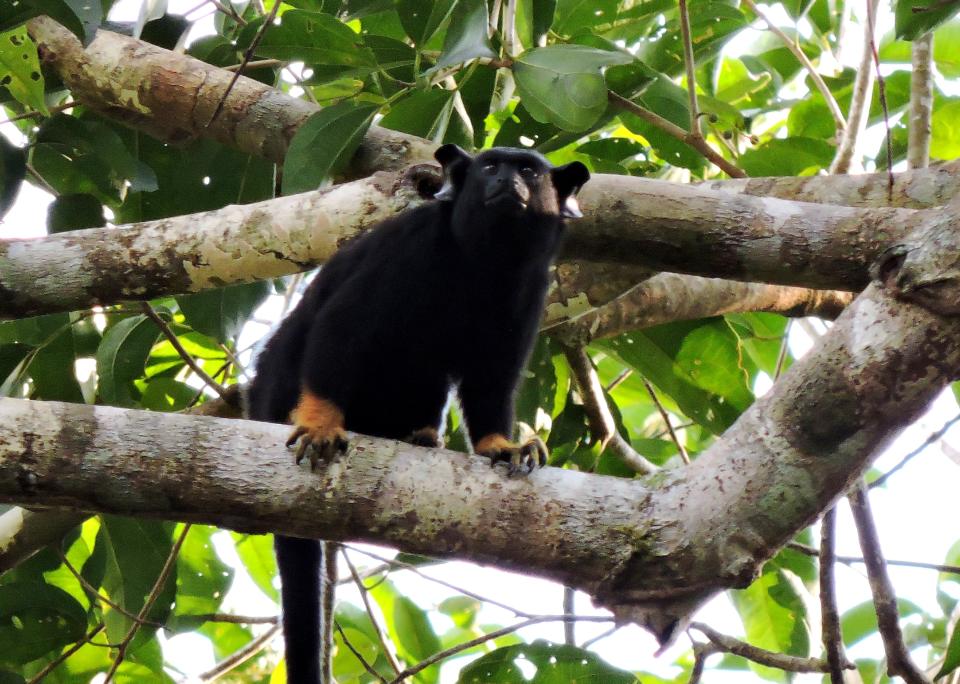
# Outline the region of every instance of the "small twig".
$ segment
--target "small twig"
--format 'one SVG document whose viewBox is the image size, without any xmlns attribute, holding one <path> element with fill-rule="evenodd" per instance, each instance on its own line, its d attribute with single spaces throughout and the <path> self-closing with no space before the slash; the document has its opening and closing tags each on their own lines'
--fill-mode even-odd
<svg viewBox="0 0 960 684">
<path fill-rule="evenodd" d="M 680 441 L 673 427 L 669 416 L 656 394 L 655 390 L 651 383 L 644 377 L 643 382 L 646 389 L 663 420 L 672 440 L 677 448 L 680 456 L 685 464 L 689 464 L 690 460 L 685 448 Z"/>
<path fill-rule="evenodd" d="M 399 674 L 401 670 L 397 661 L 388 644 L 385 634 L 380 626 L 375 613 L 370 602 L 367 589 L 359 575 L 346 550 L 342 555 L 349 569 L 354 582 L 358 588 L 360 595 L 386 659 L 395 673 Z"/>
<path fill-rule="evenodd" d="M 876 72 L 879 99 L 883 114 L 886 137 L 888 194 L 888 199 L 892 204 L 894 191 L 894 181 L 892 151 L 892 139 L 890 126 L 888 105 L 886 95 L 885 79 L 881 72 L 880 60 L 876 44 L 875 35 L 876 14 L 880 0 L 868 0 L 867 4 L 869 39 L 869 44 L 872 54 L 874 67 Z"/>
<path fill-rule="evenodd" d="M 782 338 L 774 373 L 774 381 L 778 380 L 782 373 L 789 349 L 789 338 L 790 330 L 793 320 L 788 320 Z"/>
<path fill-rule="evenodd" d="M 695 136 L 703 138 L 699 117 L 699 109 L 696 91 L 695 65 L 690 26 L 687 0 L 679 0 L 679 10 L 681 37 L 683 43 L 690 114 L 690 132 Z"/>
<path fill-rule="evenodd" d="M 885 563 L 889 566 L 893 566 L 932 570 L 945 573 L 960 574 L 960 566 L 939 564 L 917 561 L 887 559 Z M 796 542 L 789 542 L 785 547 L 813 557 L 819 557 L 819 551 L 817 548 Z M 836 555 L 835 561 L 846 565 L 857 564 L 865 564 L 865 558 L 854 556 Z"/>
<path fill-rule="evenodd" d="M 282 67 L 287 64 L 285 61 L 277 59 L 263 59 L 261 60 L 253 60 L 246 63 L 247 64 L 241 63 L 227 66 L 222 69 L 233 72 L 250 69 L 269 67 Z"/>
<path fill-rule="evenodd" d="M 388 566 L 409 571 L 428 581 L 444 586 L 475 600 L 499 607 L 512 613 L 516 616 L 525 618 L 534 617 L 532 613 L 521 611 L 504 603 L 486 597 L 459 586 L 425 574 L 418 568 L 411 564 L 385 558 L 369 551 L 347 545 L 342 547 L 354 552 L 359 553 L 384 563 Z M 379 573 L 367 572 L 367 576 Z"/>
<path fill-rule="evenodd" d="M 605 392 L 610 393 L 627 379 L 628 379 L 635 369 L 628 367 L 623 370 L 605 387 Z"/>
<path fill-rule="evenodd" d="M 279 616 L 253 616 L 215 613 L 216 614 L 202 614 L 184 615 L 185 619 L 209 622 L 225 623 L 246 625 L 257 624 L 279 624 Z"/>
<path fill-rule="evenodd" d="M 563 614 L 572 618 L 576 616 L 575 609 L 575 588 L 568 586 L 563 586 Z M 576 646 L 575 629 L 575 623 L 572 619 L 564 622 L 564 643 L 571 646 Z"/>
<path fill-rule="evenodd" d="M 121 642 L 117 647 L 117 654 L 104 679 L 105 684 L 111 682 L 126 654 L 126 651 L 140 627 L 145 621 L 147 616 L 161 593 L 174 566 L 180 550 L 191 528 L 191 523 L 186 523 L 177 539 L 174 543 L 168 556 L 152 588 L 136 618 Z"/>
<path fill-rule="evenodd" d="M 857 529 L 877 616 L 878 626 L 887 660 L 887 672 L 890 677 L 901 676 L 907 684 L 929 684 L 929 680 L 913 663 L 903 639 L 894 589 L 888 576 L 877 532 L 869 504 L 866 487 L 862 483 L 855 486 L 848 495 L 851 510 Z"/>
<path fill-rule="evenodd" d="M 821 543 L 819 556 L 820 574 L 821 636 L 825 650 L 831 684 L 844 684 L 843 670 L 849 664 L 844 652 L 837 602 L 834 573 L 835 567 L 835 509 L 831 508 L 824 514 L 821 524 Z"/>
<path fill-rule="evenodd" d="M 87 644 L 91 642 L 94 637 L 102 631 L 105 627 L 104 623 L 102 622 L 97 625 L 80 640 L 78 641 L 52 661 L 45 666 L 26 682 L 29 684 L 36 684 L 42 680 L 71 656 Z"/>
<path fill-rule="evenodd" d="M 29 118 L 42 118 L 49 115 L 38 111 L 29 111 L 11 117 L 3 121 L 0 121 L 0 125 L 2 125 Z M 47 108 L 50 115 L 65 111 L 74 107 L 79 106 L 80 102 L 70 101 L 66 103 Z"/>
<path fill-rule="evenodd" d="M 705 643 L 693 642 L 694 662 L 688 684 L 697 684 L 701 681 L 707 658 L 711 655 L 720 652 L 718 648 L 711 643 Z"/>
<path fill-rule="evenodd" d="M 228 85 L 220 99 L 209 121 L 204 125 L 204 129 L 208 128 L 218 117 L 221 113 L 228 97 L 246 66 L 250 62 L 265 34 L 277 15 L 281 2 L 275 2 L 271 10 L 258 30 L 244 54 L 243 58 L 240 65 L 234 73 Z"/>
<path fill-rule="evenodd" d="M 752 0 L 743 0 L 743 4 L 747 7 L 765 23 L 770 31 L 776 35 L 796 58 L 808 73 L 815 86 L 822 96 L 834 120 L 837 133 L 842 134 L 847 128 L 847 123 L 834 96 L 815 67 L 797 43 L 787 35 L 762 12 Z"/>
<path fill-rule="evenodd" d="M 650 474 L 660 468 L 641 455 L 617 431 L 615 422 L 603 392 L 598 375 L 588 354 L 582 346 L 576 348 L 564 346 L 564 352 L 578 388 L 588 420 L 592 437 L 600 446 L 600 451 L 607 447 L 626 465 L 639 474 Z"/>
<path fill-rule="evenodd" d="M 530 618 L 514 625 L 499 629 L 436 653 L 399 673 L 397 677 L 390 681 L 390 684 L 398 684 L 404 680 L 413 676 L 430 666 L 452 656 L 486 642 L 517 631 L 531 625 L 547 622 L 568 621 L 572 616 L 561 615 L 541 616 Z M 603 622 L 612 621 L 614 617 L 600 616 L 573 616 L 576 621 L 593 622 Z"/>
<path fill-rule="evenodd" d="M 694 622 L 689 627 L 702 633 L 719 650 L 740 656 L 756 663 L 790 672 L 803 673 L 824 673 L 828 671 L 827 663 L 823 659 L 813 658 L 805 658 L 769 651 L 746 643 L 740 640 L 717 632 L 705 624 Z"/>
<path fill-rule="evenodd" d="M 610 636 L 620 629 L 620 626 L 614 625 L 596 636 L 586 640 L 580 645 L 580 649 L 586 649 L 590 646 L 599 641 Z"/>
<path fill-rule="evenodd" d="M 867 488 L 871 489 L 881 486 L 894 474 L 900 470 L 911 460 L 921 453 L 929 446 L 938 440 L 942 438 L 949 429 L 960 420 L 960 413 L 950 419 L 939 429 L 928 436 L 925 441 L 905 456 L 892 468 L 869 484 Z"/>
<path fill-rule="evenodd" d="M 225 5 L 217 0 L 206 0 L 207 3 L 211 4 L 219 11 L 228 16 L 241 26 L 246 26 L 247 22 L 239 15 L 234 7 L 230 4 Z"/>
<path fill-rule="evenodd" d="M 747 178 L 747 173 L 727 160 L 709 145 L 703 137 L 684 130 L 661 116 L 627 99 L 612 91 L 608 91 L 608 101 L 615 106 L 631 113 L 649 123 L 669 135 L 693 148 L 727 174 L 735 178 Z"/>
<path fill-rule="evenodd" d="M 339 633 L 344 644 L 363 666 L 368 673 L 379 681 L 385 683 L 388 681 L 371 666 L 358 650 L 354 647 L 347 637 L 339 623 L 335 621 L 334 626 L 338 633 Z"/>
<path fill-rule="evenodd" d="M 33 166 L 31 162 L 27 162 L 26 169 L 31 178 L 47 192 L 55 197 L 59 196 L 59 192 L 49 183 L 43 177 Z"/>
<path fill-rule="evenodd" d="M 144 314 L 154 322 L 185 363 L 203 382 L 214 390 L 222 399 L 227 400 L 228 396 L 225 388 L 201 368 L 180 342 L 176 335 L 149 302 L 143 301 L 141 305 Z"/>
<path fill-rule="evenodd" d="M 281 628 L 280 624 L 275 624 L 262 634 L 254 639 L 248 644 L 218 663 L 211 669 L 198 675 L 200 682 L 210 682 L 215 680 L 239 666 L 261 651 L 271 639 Z"/>
</svg>

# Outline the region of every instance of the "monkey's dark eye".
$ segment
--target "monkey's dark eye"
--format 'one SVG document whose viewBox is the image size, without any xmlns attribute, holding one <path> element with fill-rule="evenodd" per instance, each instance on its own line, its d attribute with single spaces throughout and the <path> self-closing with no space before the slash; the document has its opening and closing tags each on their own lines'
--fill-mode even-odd
<svg viewBox="0 0 960 684">
<path fill-rule="evenodd" d="M 481 167 L 481 172 L 486 175 L 492 175 L 496 173 L 496 165 L 492 163 L 488 163 Z"/>
<path fill-rule="evenodd" d="M 520 173 L 523 177 L 532 179 L 538 177 L 538 172 L 533 167 L 527 166 L 521 166 L 519 170 Z"/>
</svg>

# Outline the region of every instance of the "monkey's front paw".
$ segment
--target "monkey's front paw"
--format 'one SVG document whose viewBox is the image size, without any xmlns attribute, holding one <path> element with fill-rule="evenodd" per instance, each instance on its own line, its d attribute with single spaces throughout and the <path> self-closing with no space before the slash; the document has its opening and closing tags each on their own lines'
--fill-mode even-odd
<svg viewBox="0 0 960 684">
<path fill-rule="evenodd" d="M 492 434 L 480 439 L 476 446 L 476 452 L 491 459 L 491 466 L 502 461 L 507 462 L 509 476 L 517 473 L 526 474 L 531 472 L 537 467 L 546 466 L 548 455 L 547 447 L 539 437 L 535 436 L 521 444 L 512 442 L 502 435 Z"/>
<path fill-rule="evenodd" d="M 310 427 L 298 425 L 291 434 L 286 443 L 287 448 L 296 446 L 296 463 L 299 464 L 305 456 L 309 458 L 311 470 L 315 470 L 320 462 L 332 460 L 334 456 L 344 451 L 348 444 L 348 439 L 344 430 L 338 427 L 328 428 Z"/>
</svg>

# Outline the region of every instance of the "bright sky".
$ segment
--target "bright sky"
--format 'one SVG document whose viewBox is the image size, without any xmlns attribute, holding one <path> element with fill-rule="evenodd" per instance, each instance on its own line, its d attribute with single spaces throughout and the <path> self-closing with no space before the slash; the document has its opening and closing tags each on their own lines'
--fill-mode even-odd
<svg viewBox="0 0 960 684">
<path fill-rule="evenodd" d="M 871 499 L 885 554 L 889 558 L 942 563 L 947 550 L 960 536 L 960 523 L 956 514 L 957 453 L 960 448 L 960 428 L 954 427 L 941 443 L 933 445 L 889 481 L 885 490 L 872 492 Z M 562 612 L 562 587 L 553 583 L 460 562 L 424 569 L 425 574 L 435 576 L 530 613 L 555 614 Z M 684 638 L 660 658 L 654 660 L 655 640 L 637 627 L 625 627 L 590 647 L 610 663 L 630 670 L 643 668 L 663 675 L 675 674 L 669 663 L 690 645 Z M 959 411 L 952 395 L 948 391 L 937 400 L 925 417 L 901 435 L 874 465 L 879 471 L 886 471 Z M 43 217 L 50 196 L 25 183 L 16 204 L 0 225 L 0 238 L 44 235 Z M 215 664 L 208 640 L 200 636 L 187 634 L 168 640 L 164 648 L 170 660 L 188 674 L 198 674 Z M 900 595 L 934 612 L 938 610 L 935 598 L 936 572 L 892 567 L 889 572 Z M 272 615 L 276 609 L 244 573 L 239 571 L 224 608 L 251 615 Z M 837 566 L 838 593 L 841 612 L 871 598 L 862 566 Z M 399 589 L 422 606 L 436 605 L 454 592 L 405 571 L 392 576 Z M 743 635 L 738 617 L 725 597 L 719 597 L 703 609 L 696 618 L 730 635 Z M 844 503 L 838 517 L 838 554 L 860 556 L 857 537 Z M 544 638 L 559 642 L 564 640 L 561 623 L 530 627 L 520 633 L 527 639 Z M 139 10 L 140 0 L 119 0 L 110 15 L 113 20 L 135 20 Z M 800 326 L 792 326 L 791 350 L 800 356 L 816 342 Z M 505 625 L 514 622 L 509 611 L 487 605 L 482 612 L 479 622 Z M 712 684 L 763 681 L 741 673 L 710 673 L 705 679 Z M 859 31 L 851 30 L 841 60 L 854 65 L 859 59 Z M 606 625 L 584 623 L 576 626 L 578 642 L 608 630 Z M 875 639 L 850 650 L 850 656 L 877 656 L 882 650 Z M 192 37 L 212 32 L 211 14 L 204 8 L 190 16 L 209 15 L 193 29 Z M 226 561 L 241 568 L 226 534 L 217 548 Z M 170 12 L 183 12 L 197 7 L 197 0 L 169 0 Z M 576 609 L 580 614 L 596 614 L 587 596 L 578 593 Z M 453 681 L 463 661 L 453 661 L 443 668 L 443 681 Z M 360 603 L 355 588 L 346 586 L 338 592 L 339 599 Z M 12 141 L 23 140 L 13 125 L 2 125 L 0 131 Z M 435 618 L 438 634 L 452 627 L 453 623 L 442 616 Z M 277 303 L 267 304 L 258 317 L 277 317 Z M 263 335 L 264 327 L 251 326 L 244 336 L 247 340 Z M 882 28 L 891 25 L 890 11 L 884 9 L 879 21 Z M 783 13 L 772 9 L 767 15 L 781 22 Z M 375 564 L 360 556 L 353 556 L 357 564 Z M 819 682 L 821 678 L 810 676 L 796 681 Z M 825 326 L 814 320 L 813 329 L 823 330 Z M 878 142 L 884 133 L 869 132 Z M 380 549 L 379 555 L 391 555 L 390 551 Z M 940 82 L 951 90 L 958 86 Z"/>
</svg>

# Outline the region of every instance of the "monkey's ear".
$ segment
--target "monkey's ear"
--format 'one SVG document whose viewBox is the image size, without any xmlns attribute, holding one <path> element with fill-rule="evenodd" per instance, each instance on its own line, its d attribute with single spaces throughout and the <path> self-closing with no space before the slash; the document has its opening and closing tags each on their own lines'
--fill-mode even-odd
<svg viewBox="0 0 960 684">
<path fill-rule="evenodd" d="M 443 173 L 443 184 L 441 188 L 433 197 L 438 200 L 453 200 L 457 192 L 462 185 L 467 168 L 472 160 L 472 156 L 455 144 L 449 143 L 438 148 L 434 155 L 436 160 L 440 162 Z"/>
<path fill-rule="evenodd" d="M 586 166 L 579 161 L 575 161 L 551 170 L 552 181 L 557 192 L 561 216 L 571 218 L 578 218 L 583 216 L 576 199 L 576 194 L 580 189 L 590 178 L 590 174 Z"/>
</svg>

